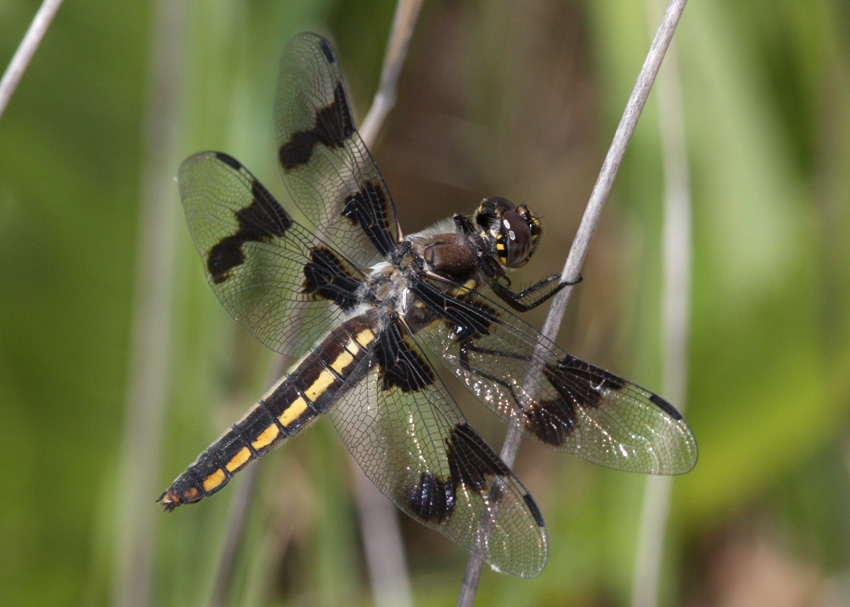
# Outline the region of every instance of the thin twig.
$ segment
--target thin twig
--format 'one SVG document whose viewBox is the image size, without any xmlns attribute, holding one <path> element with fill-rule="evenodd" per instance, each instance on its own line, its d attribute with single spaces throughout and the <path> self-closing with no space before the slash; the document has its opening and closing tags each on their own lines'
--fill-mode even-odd
<svg viewBox="0 0 850 607">
<path fill-rule="evenodd" d="M 0 82 L 0 116 L 1 118 L 22 76 L 45 34 L 52 20 L 62 3 L 62 0 L 44 0 L 8 66 Z"/>
<path fill-rule="evenodd" d="M 368 488 L 356 491 L 361 518 L 364 523 L 363 537 L 373 590 L 377 605 L 411 605 L 412 601 L 400 531 L 397 521 L 395 508 L 382 496 L 376 501 L 366 494 Z M 389 112 L 395 103 L 398 80 L 422 0 L 399 0 L 383 64 L 381 81 L 360 132 L 368 148 L 373 146 Z M 256 494 L 256 472 L 258 464 L 243 472 L 250 477 L 242 482 L 241 490 L 233 500 L 224 547 L 219 561 L 215 588 L 211 598 L 216 606 L 227 604 L 235 579 L 235 563 L 244 542 L 247 518 Z M 384 526 L 380 534 L 364 529 L 369 523 L 367 514 L 380 520 Z M 272 368 L 270 383 L 286 372 L 281 358 Z M 389 559 L 372 557 L 389 553 L 396 554 L 397 558 Z M 367 483 L 373 492 L 378 492 L 371 483 Z"/>
<path fill-rule="evenodd" d="M 562 279 L 572 281 L 578 279 L 580 269 L 585 259 L 590 241 L 600 218 L 602 209 L 610 193 L 613 182 L 661 64 L 686 4 L 688 0 L 671 0 L 638 77 L 595 184 L 569 255 L 562 271 Z M 551 340 L 556 336 L 573 288 L 569 286 L 555 297 L 547 317 L 542 333 Z"/>
<path fill-rule="evenodd" d="M 672 46 L 668 52 L 666 74 L 658 83 L 657 93 L 664 179 L 665 184 L 662 245 L 663 273 L 662 318 L 663 391 L 666 397 L 677 404 L 683 412 L 687 397 L 691 252 L 691 206 L 683 105 L 676 48 Z M 646 483 L 636 550 L 632 595 L 632 607 L 652 607 L 658 604 L 662 556 L 665 541 L 672 481 L 672 477 L 649 477 Z M 651 0 L 648 4 L 649 12 L 654 16 L 659 10 L 659 0 Z"/>
<path fill-rule="evenodd" d="M 580 225 L 562 272 L 562 279 L 571 282 L 578 279 L 589 245 L 612 187 L 613 182 L 659 69 L 687 0 L 671 0 L 642 67 L 592 191 Z M 567 286 L 554 298 L 541 334 L 553 341 L 561 323 L 573 286 Z M 472 555 L 468 564 L 457 603 L 458 607 L 470 607 L 474 599 L 482 568 L 479 557 Z M 520 432 L 513 426 L 508 432 L 500 455 L 507 466 L 512 466 L 520 443 Z"/>
<path fill-rule="evenodd" d="M 394 17 L 388 44 L 385 53 L 380 82 L 369 111 L 363 121 L 360 130 L 361 136 L 369 149 L 373 146 L 390 110 L 394 107 L 396 100 L 396 92 L 401 70 L 406 59 L 408 49 L 413 30 L 421 8 L 423 0 L 399 0 Z"/>
<path fill-rule="evenodd" d="M 156 485 L 163 422 L 170 370 L 169 357 L 173 308 L 172 304 L 174 263 L 177 234 L 173 202 L 172 181 L 182 58 L 185 3 L 161 0 L 157 3 L 153 24 L 156 35 L 149 67 L 143 131 L 144 161 L 142 165 L 138 243 L 136 259 L 132 338 L 128 373 L 119 485 L 118 527 L 116 533 L 116 559 L 113 604 L 131 607 L 142 607 L 151 604 L 151 575 L 152 571 Z"/>
<path fill-rule="evenodd" d="M 376 607 L 413 607 L 411 586 L 407 570 L 404 548 L 396 507 L 379 491 L 352 459 L 351 465 L 355 488 L 355 492 L 361 527 L 361 533 L 368 570 Z"/>
</svg>

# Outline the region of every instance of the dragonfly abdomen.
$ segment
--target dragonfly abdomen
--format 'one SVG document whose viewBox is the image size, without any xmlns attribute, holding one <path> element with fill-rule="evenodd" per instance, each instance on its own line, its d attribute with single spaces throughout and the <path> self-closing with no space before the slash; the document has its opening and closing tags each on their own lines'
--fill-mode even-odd
<svg viewBox="0 0 850 607">
<path fill-rule="evenodd" d="M 367 314 L 349 320 L 332 330 L 318 346 L 294 366 L 287 375 L 270 388 L 260 401 L 208 448 L 172 484 L 158 500 L 168 511 L 184 503 L 194 503 L 222 489 L 232 477 L 254 459 L 262 456 L 283 440 L 297 433 L 354 384 L 368 370 L 372 344 L 375 339 L 374 315 Z"/>
</svg>

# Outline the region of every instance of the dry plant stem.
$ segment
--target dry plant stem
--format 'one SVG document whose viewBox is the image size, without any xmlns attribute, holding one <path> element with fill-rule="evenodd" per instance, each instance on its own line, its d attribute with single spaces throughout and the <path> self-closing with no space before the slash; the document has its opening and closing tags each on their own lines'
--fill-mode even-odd
<svg viewBox="0 0 850 607">
<path fill-rule="evenodd" d="M 0 82 L 0 116 L 1 118 L 21 78 L 59 8 L 63 0 L 44 0 L 8 66 Z"/>
<path fill-rule="evenodd" d="M 683 411 L 687 395 L 690 291 L 691 275 L 691 206 L 683 105 L 677 57 L 674 45 L 668 53 L 665 75 L 658 83 L 657 90 L 663 169 L 665 182 L 662 245 L 663 273 L 662 313 L 663 393 Z M 646 483 L 637 543 L 632 591 L 632 607 L 652 607 L 659 604 L 660 575 L 669 509 L 669 500 L 672 484 L 672 477 L 649 477 Z M 651 0 L 648 4 L 649 13 L 656 14 L 659 0 Z"/>
<path fill-rule="evenodd" d="M 356 495 L 364 527 L 363 537 L 373 590 L 378 605 L 411 605 L 412 601 L 399 525 L 394 506 L 380 494 L 370 482 L 367 488 L 358 488 Z M 388 114 L 395 102 L 398 79 L 407 54 L 408 45 L 423 0 L 400 0 L 397 6 L 383 65 L 381 79 L 370 109 L 360 129 L 361 136 L 369 148 L 373 147 Z M 234 499 L 229 519 L 227 536 L 219 563 L 213 599 L 215 606 L 226 604 L 235 580 L 235 561 L 241 551 L 247 520 L 256 491 L 256 476 L 258 464 L 242 473 L 251 476 L 243 481 L 240 491 Z M 281 361 L 274 365 L 269 384 L 286 372 Z M 379 520 L 383 528 L 382 533 L 365 530 L 366 526 Z M 397 558 L 371 558 L 383 554 L 396 554 Z M 375 499 L 365 493 L 370 490 L 381 499 Z"/>
<path fill-rule="evenodd" d="M 585 259 L 590 241 L 598 223 L 603 208 L 612 188 L 613 182 L 663 59 L 685 6 L 688 0 L 671 0 L 642 67 L 592 191 L 576 236 L 562 272 L 562 280 L 575 281 L 580 275 L 580 269 Z M 542 331 L 543 335 L 554 341 L 573 287 L 568 285 L 554 298 Z M 457 603 L 458 607 L 468 607 L 472 605 L 483 565 L 474 562 L 480 558 L 472 556 L 469 561 Z M 520 431 L 510 428 L 500 454 L 504 462 L 509 466 L 513 465 L 520 441 Z"/>
<path fill-rule="evenodd" d="M 401 71 L 405 61 L 412 33 L 422 5 L 422 0 L 400 0 L 397 5 L 383 64 L 379 86 L 373 99 L 372 105 L 361 125 L 360 132 L 361 136 L 369 148 L 373 147 L 389 112 L 395 106 L 397 86 Z"/>
<path fill-rule="evenodd" d="M 116 514 L 116 560 L 112 604 L 128 607 L 143 607 L 152 603 L 151 592 L 155 506 L 153 502 L 157 494 L 157 475 L 166 397 L 168 390 L 170 362 L 169 358 L 172 317 L 173 273 L 177 230 L 172 180 L 183 47 L 184 1 L 159 0 L 152 25 L 156 34 L 148 72 L 148 89 L 143 127 L 144 160 L 142 167 L 132 332 L 129 364 Z"/>
<path fill-rule="evenodd" d="M 353 459 L 349 458 L 358 508 L 366 561 L 374 596 L 375 607 L 413 607 L 412 593 L 406 567 L 406 561 L 400 526 L 395 506 L 383 495 L 365 475 Z"/>
<path fill-rule="evenodd" d="M 610 193 L 614 179 L 624 156 L 626 148 L 634 132 L 638 120 L 683 11 L 688 0 L 671 0 L 665 13 L 637 80 L 600 171 L 562 273 L 563 280 L 573 281 L 577 279 L 586 256 L 590 241 L 600 218 L 602 209 Z M 542 332 L 546 337 L 553 339 L 556 335 L 573 288 L 569 286 L 555 297 Z"/>
<path fill-rule="evenodd" d="M 230 597 L 235 578 L 235 566 L 236 560 L 240 553 L 245 537 L 249 515 L 256 496 L 257 483 L 260 466 L 256 464 L 243 471 L 240 490 L 233 499 L 228 517 L 227 532 L 216 572 L 214 586 L 209 602 L 210 607 L 222 607 L 230 603 Z M 271 384 L 285 372 L 285 364 L 284 359 L 277 358 L 273 364 L 269 374 L 267 384 Z M 233 604 L 239 604 L 238 600 Z"/>
<path fill-rule="evenodd" d="M 240 551 L 247 526 L 249 514 L 253 505 L 259 470 L 259 466 L 250 466 L 243 473 L 240 486 L 240 495 L 233 500 L 228 518 L 228 530 L 219 560 L 213 591 L 208 603 L 212 607 L 222 607 L 230 603 L 229 599 L 235 576 L 235 567 L 236 559 Z M 238 600 L 233 604 L 240 604 Z"/>
</svg>

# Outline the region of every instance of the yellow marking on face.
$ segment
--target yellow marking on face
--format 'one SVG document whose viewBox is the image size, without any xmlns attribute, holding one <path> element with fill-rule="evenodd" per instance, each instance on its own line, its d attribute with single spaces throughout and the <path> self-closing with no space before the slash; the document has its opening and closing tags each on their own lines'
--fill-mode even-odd
<svg viewBox="0 0 850 607">
<path fill-rule="evenodd" d="M 228 472 L 232 472 L 239 468 L 243 465 L 250 459 L 251 453 L 248 447 L 243 447 L 237 454 L 232 457 L 230 461 L 226 464 L 226 468 Z"/>
<path fill-rule="evenodd" d="M 365 329 L 358 333 L 355 339 L 360 345 L 364 347 L 373 342 L 375 338 L 374 333 L 369 329 Z"/>
<path fill-rule="evenodd" d="M 288 376 L 284 376 L 275 383 L 263 396 L 261 400 L 265 401 L 269 399 L 269 398 L 286 380 Z"/>
<path fill-rule="evenodd" d="M 532 231 L 532 239 L 535 240 L 539 237 L 542 231 L 541 228 L 541 224 L 539 220 L 535 217 L 532 218 L 532 223 L 534 227 Z"/>
<path fill-rule="evenodd" d="M 497 250 L 504 251 L 506 247 L 505 246 L 502 242 L 497 242 L 496 247 Z"/>
<path fill-rule="evenodd" d="M 259 450 L 267 446 L 279 435 L 280 431 L 276 424 L 271 424 L 252 442 L 252 446 L 255 450 Z"/>
<path fill-rule="evenodd" d="M 202 485 L 205 491 L 209 492 L 219 486 L 226 478 L 225 472 L 219 468 L 214 472 L 206 477 L 203 482 Z"/>
<path fill-rule="evenodd" d="M 335 379 L 328 371 L 323 370 L 315 381 L 304 393 L 307 398 L 312 402 L 315 402 L 324 392 L 328 387 L 334 383 Z"/>
<path fill-rule="evenodd" d="M 306 400 L 301 397 L 296 398 L 278 417 L 279 422 L 287 429 L 291 423 L 298 418 L 307 410 L 308 406 Z"/>
</svg>

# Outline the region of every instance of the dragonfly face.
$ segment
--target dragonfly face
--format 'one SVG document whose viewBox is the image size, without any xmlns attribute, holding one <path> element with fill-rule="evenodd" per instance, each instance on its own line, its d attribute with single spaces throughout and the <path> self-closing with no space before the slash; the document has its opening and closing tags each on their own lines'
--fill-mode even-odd
<svg viewBox="0 0 850 607">
<path fill-rule="evenodd" d="M 521 267 L 527 263 L 534 251 L 542 231 L 541 223 L 531 210 L 526 206 L 515 207 L 511 201 L 501 197 L 493 197 L 484 200 L 477 210 L 474 218 L 475 222 L 492 240 L 496 256 L 501 264 L 509 268 Z"/>
<path fill-rule="evenodd" d="M 698 456 L 694 437 L 679 413 L 659 396 L 567 353 L 503 306 L 522 312 L 538 305 L 559 291 L 558 276 L 550 276 L 521 292 L 512 291 L 504 269 L 524 266 L 533 254 L 542 232 L 539 219 L 526 207 L 498 197 L 486 198 L 471 217 L 460 215 L 425 231 L 402 238 L 392 197 L 355 127 L 335 54 L 327 41 L 313 34 L 301 34 L 288 43 L 281 62 L 275 112 L 279 167 L 287 189 L 309 223 L 297 223 L 246 168 L 227 154 L 207 151 L 188 158 L 181 167 L 178 180 L 187 222 L 214 292 L 230 315 L 273 351 L 302 358 L 239 420 L 193 462 L 159 498 L 167 511 L 220 491 L 238 471 L 320 415 L 325 413 L 364 472 L 402 511 L 490 563 L 495 569 L 526 577 L 538 576 L 547 558 L 547 535 L 540 511 L 520 481 L 467 422 L 430 363 L 439 359 L 492 411 L 536 440 L 601 465 L 633 472 L 676 475 L 691 470 Z"/>
</svg>

